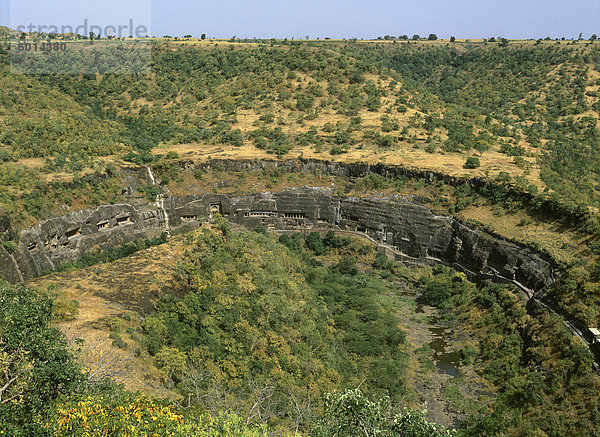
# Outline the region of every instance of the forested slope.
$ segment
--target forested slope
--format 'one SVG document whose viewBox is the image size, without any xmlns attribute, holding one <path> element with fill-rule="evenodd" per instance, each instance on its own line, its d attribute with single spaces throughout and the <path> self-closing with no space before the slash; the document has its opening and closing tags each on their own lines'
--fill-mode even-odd
<svg viewBox="0 0 600 437">
<path fill-rule="evenodd" d="M 445 44 L 307 43 L 278 41 L 256 44 L 222 42 L 189 44 L 153 42 L 151 74 L 44 75 L 12 75 L 7 50 L 0 52 L 2 74 L 0 110 L 0 181 L 12 195 L 3 194 L 3 207 L 27 217 L 39 218 L 41 210 L 53 210 L 25 200 L 36 196 L 43 187 L 36 183 L 58 173 L 60 183 L 93 172 L 111 174 L 108 162 L 152 163 L 156 154 L 179 151 L 201 160 L 212 154 L 285 157 L 291 151 L 307 157 L 397 163 L 456 174 L 464 173 L 494 178 L 533 193 L 548 192 L 565 203 L 598 206 L 598 130 L 600 50 L 594 45 L 560 43 L 484 44 Z M 103 189 L 96 197 L 111 198 Z M 467 157 L 474 158 L 463 168 Z"/>
</svg>

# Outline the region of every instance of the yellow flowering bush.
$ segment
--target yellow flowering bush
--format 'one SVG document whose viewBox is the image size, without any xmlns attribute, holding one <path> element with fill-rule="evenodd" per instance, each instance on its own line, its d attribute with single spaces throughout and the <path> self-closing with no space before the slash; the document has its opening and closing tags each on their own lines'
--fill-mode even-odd
<svg viewBox="0 0 600 437">
<path fill-rule="evenodd" d="M 45 426 L 52 436 L 87 437 L 135 437 L 158 436 L 189 437 L 260 437 L 268 435 L 267 425 L 247 425 L 244 419 L 234 414 L 222 413 L 215 417 L 208 415 L 187 419 L 172 406 L 164 402 L 152 400 L 142 395 L 125 394 L 125 397 L 109 400 L 102 397 L 90 397 L 64 402 L 55 408 Z"/>
<path fill-rule="evenodd" d="M 107 400 L 101 397 L 88 397 L 78 400 L 69 401 L 57 406 L 46 424 L 47 428 L 53 436 L 91 437 L 102 436 L 137 437 L 148 436 L 178 436 L 183 435 L 178 430 L 184 421 L 183 416 L 177 412 L 169 405 L 149 399 L 142 395 L 130 395 L 123 399 Z"/>
<path fill-rule="evenodd" d="M 205 437 L 261 437 L 269 435 L 267 425 L 247 425 L 244 419 L 234 414 L 225 413 L 220 413 L 216 418 L 206 414 L 197 420 L 182 425 L 179 430 L 186 436 Z"/>
</svg>

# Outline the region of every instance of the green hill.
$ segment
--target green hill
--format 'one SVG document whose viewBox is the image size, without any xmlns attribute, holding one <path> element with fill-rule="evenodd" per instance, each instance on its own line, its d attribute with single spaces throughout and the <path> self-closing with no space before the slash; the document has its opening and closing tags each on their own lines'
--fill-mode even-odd
<svg viewBox="0 0 600 437">
<path fill-rule="evenodd" d="M 33 184 L 15 170 L 19 163 L 40 174 L 41 179 L 68 180 L 94 169 L 103 173 L 107 161 L 119 163 L 122 158 L 140 163 L 152 162 L 153 156 L 171 151 L 201 160 L 209 156 L 253 157 L 298 155 L 337 160 L 397 163 L 444 172 L 503 179 L 529 192 L 546 192 L 567 203 L 600 206 L 597 151 L 598 143 L 600 52 L 596 44 L 545 42 L 539 44 L 514 42 L 503 48 L 494 43 L 425 43 L 295 42 L 277 41 L 258 43 L 153 41 L 152 74 L 42 75 L 11 75 L 7 50 L 0 52 L 2 74 L 0 110 L 0 174 L 26 192 Z M 469 156 L 478 156 L 480 166 L 464 167 Z"/>
</svg>

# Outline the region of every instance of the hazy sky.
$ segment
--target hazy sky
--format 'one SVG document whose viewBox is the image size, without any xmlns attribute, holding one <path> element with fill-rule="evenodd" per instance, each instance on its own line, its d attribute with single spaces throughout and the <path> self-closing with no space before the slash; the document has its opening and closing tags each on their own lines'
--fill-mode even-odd
<svg viewBox="0 0 600 437">
<path fill-rule="evenodd" d="M 230 37 L 235 35 L 239 38 L 292 37 L 371 38 L 387 35 L 418 34 L 424 36 L 434 33 L 441 37 L 476 38 L 494 36 L 514 38 L 560 37 L 577 38 L 580 32 L 587 38 L 594 33 L 600 35 L 600 0 L 567 1 L 563 0 L 398 0 L 394 1 L 384 0 L 256 0 L 250 1 L 228 0 L 52 0 L 0 0 L 0 23 L 13 26 L 31 24 L 40 25 L 81 25 L 86 18 L 89 23 L 118 26 L 134 19 L 134 24 L 149 27 L 149 33 L 154 36 L 191 34 L 195 36 L 205 33 L 210 37 Z"/>
</svg>

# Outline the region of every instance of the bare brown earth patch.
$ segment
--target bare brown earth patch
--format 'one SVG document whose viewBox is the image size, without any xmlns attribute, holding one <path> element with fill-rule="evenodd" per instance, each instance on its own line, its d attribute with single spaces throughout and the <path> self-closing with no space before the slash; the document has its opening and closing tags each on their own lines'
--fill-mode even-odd
<svg viewBox="0 0 600 437">
<path fill-rule="evenodd" d="M 109 376 L 122 383 L 130 390 L 141 390 L 162 397 L 172 397 L 173 393 L 165 389 L 162 383 L 164 376 L 155 366 L 141 345 L 135 332 L 146 315 L 152 312 L 157 301 L 165 290 L 172 286 L 172 278 L 182 251 L 184 235 L 172 237 L 169 243 L 147 249 L 111 263 L 97 265 L 73 271 L 56 273 L 30 281 L 27 285 L 43 290 L 57 288 L 54 292 L 63 300 L 74 300 L 79 307 L 74 319 L 56 323 L 71 341 L 80 338 L 84 341 L 79 360 L 91 375 Z M 113 339 L 118 335 L 125 343 L 118 347 Z"/>
</svg>

